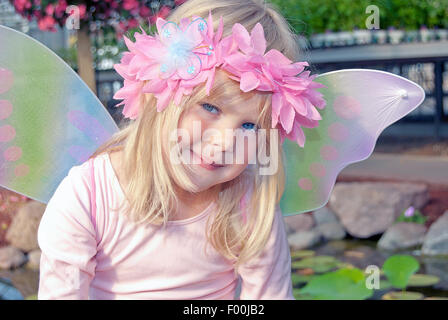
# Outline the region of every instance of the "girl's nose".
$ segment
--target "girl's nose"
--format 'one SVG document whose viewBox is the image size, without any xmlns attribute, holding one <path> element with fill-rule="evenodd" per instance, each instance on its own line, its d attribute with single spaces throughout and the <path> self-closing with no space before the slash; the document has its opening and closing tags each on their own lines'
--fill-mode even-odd
<svg viewBox="0 0 448 320">
<path fill-rule="evenodd" d="M 229 152 L 233 150 L 234 140 L 234 134 L 233 130 L 229 129 L 220 129 L 214 128 L 210 130 L 211 131 L 207 134 L 208 138 L 206 142 L 207 142 L 213 147 L 216 152 Z"/>
</svg>

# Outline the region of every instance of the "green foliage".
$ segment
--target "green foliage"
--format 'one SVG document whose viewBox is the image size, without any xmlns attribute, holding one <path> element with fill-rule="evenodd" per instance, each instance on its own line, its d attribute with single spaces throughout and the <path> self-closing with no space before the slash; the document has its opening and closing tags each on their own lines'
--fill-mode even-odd
<svg viewBox="0 0 448 320">
<path fill-rule="evenodd" d="M 418 210 L 413 211 L 413 212 L 412 216 L 408 216 L 408 218 L 405 214 L 406 210 L 404 210 L 396 220 L 396 222 L 408 222 L 421 224 L 425 224 L 427 217 L 426 217 Z"/>
<path fill-rule="evenodd" d="M 414 287 L 418 287 L 431 286 L 438 283 L 441 280 L 436 276 L 432 275 L 420 274 L 414 274 L 409 278 L 408 285 L 409 286 Z"/>
<path fill-rule="evenodd" d="M 403 289 L 407 286 L 410 278 L 414 273 L 418 271 L 419 267 L 420 267 L 418 261 L 413 257 L 409 255 L 393 255 L 386 260 L 383 265 L 383 270 L 385 275 L 393 287 Z"/>
<path fill-rule="evenodd" d="M 291 256 L 292 260 L 296 260 L 302 258 L 310 257 L 315 255 L 315 252 L 312 250 L 299 250 L 291 252 Z"/>
<path fill-rule="evenodd" d="M 366 287 L 364 274 L 360 269 L 354 268 L 344 268 L 336 271 L 313 277 L 303 289 L 298 289 L 294 292 L 300 297 L 307 296 L 313 299 L 320 300 L 324 299 L 328 300 L 332 299 L 341 300 L 359 300 L 366 299 L 372 296 L 373 290 Z"/>
<path fill-rule="evenodd" d="M 389 27 L 402 28 L 409 30 L 418 30 L 422 25 L 426 25 L 428 28 L 439 27 L 439 28 L 448 27 L 448 0 L 391 0 L 339 0 L 335 1 L 325 0 L 270 0 L 285 16 L 296 32 L 309 36 L 315 33 L 323 33 L 327 30 L 338 31 L 351 31 L 357 28 L 362 29 L 366 28 L 365 22 L 367 18 L 371 13 L 366 13 L 366 8 L 370 5 L 375 5 L 379 7 L 380 23 L 380 29 L 388 29 Z"/>
<path fill-rule="evenodd" d="M 420 300 L 424 298 L 423 293 L 406 291 L 394 292 L 395 291 L 387 293 L 386 294 L 382 296 L 382 300 Z"/>
<path fill-rule="evenodd" d="M 340 261 L 335 258 L 331 256 L 317 256 L 313 257 L 308 257 L 303 259 L 299 261 L 292 262 L 292 269 L 300 269 L 311 268 L 314 272 L 319 273 L 327 272 L 336 268 L 340 265 Z"/>
<path fill-rule="evenodd" d="M 314 276 L 315 275 L 302 275 L 294 273 L 292 273 L 291 278 L 293 286 L 296 286 L 305 283 L 309 282 Z"/>
</svg>

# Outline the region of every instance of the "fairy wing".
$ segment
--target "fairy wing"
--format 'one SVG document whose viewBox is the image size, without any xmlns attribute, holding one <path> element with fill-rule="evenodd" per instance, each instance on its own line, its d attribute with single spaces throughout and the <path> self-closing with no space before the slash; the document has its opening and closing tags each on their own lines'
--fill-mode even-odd
<svg viewBox="0 0 448 320">
<path fill-rule="evenodd" d="M 39 42 L 24 34 L 0 25 L 0 185 L 6 188 L 41 202 L 47 203 L 61 181 L 67 174 L 70 168 L 83 162 L 118 129 L 113 119 L 90 89 L 68 65 L 54 53 Z"/>
<path fill-rule="evenodd" d="M 304 149 L 286 138 L 283 146 L 285 154 L 286 186 L 280 205 L 284 216 L 292 215 L 315 210 L 325 206 L 328 201 L 338 175 L 349 164 L 367 159 L 372 154 L 378 137 L 385 128 L 402 118 L 420 105 L 425 97 L 425 92 L 420 86 L 405 78 L 383 71 L 363 69 L 346 69 L 322 74 L 314 80 L 327 86 L 319 89 L 327 103 L 326 107 L 319 111 L 322 117 L 317 128 L 303 128 L 306 138 Z"/>
</svg>

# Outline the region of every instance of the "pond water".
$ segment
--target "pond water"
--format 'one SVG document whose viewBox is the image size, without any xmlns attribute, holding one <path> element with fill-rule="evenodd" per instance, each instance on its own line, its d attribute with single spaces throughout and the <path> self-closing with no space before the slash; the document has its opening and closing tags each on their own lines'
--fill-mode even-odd
<svg viewBox="0 0 448 320">
<path fill-rule="evenodd" d="M 426 287 L 414 287 L 410 286 L 406 288 L 407 291 L 420 292 L 426 297 L 448 297 L 448 256 L 440 257 L 434 257 L 422 256 L 420 250 L 405 250 L 398 252 L 391 252 L 377 249 L 376 245 L 378 241 L 368 240 L 364 240 L 351 239 L 347 240 L 330 241 L 311 248 L 315 253 L 316 256 L 325 255 L 334 257 L 342 262 L 349 263 L 364 271 L 368 265 L 376 265 L 380 270 L 385 260 L 392 255 L 399 254 L 406 254 L 411 255 L 418 260 L 420 267 L 417 273 L 437 276 L 441 279 L 437 284 Z M 375 290 L 374 295 L 369 299 L 380 299 L 380 297 L 393 289 L 387 289 L 385 290 Z"/>
<path fill-rule="evenodd" d="M 343 262 L 349 263 L 363 271 L 368 265 L 375 265 L 381 268 L 385 260 L 390 256 L 398 253 L 379 250 L 376 247 L 377 241 L 369 240 L 365 240 L 347 239 L 349 240 L 332 241 L 321 244 L 312 248 L 317 256 L 324 255 L 332 256 Z M 31 298 L 37 294 L 39 281 L 39 271 L 23 268 L 19 268 L 15 270 L 0 270 L 0 299 L 18 299 Z M 420 268 L 416 273 L 434 275 L 440 278 L 440 281 L 435 285 L 427 287 L 408 287 L 407 290 L 421 293 L 426 297 L 448 297 L 448 257 L 425 257 L 421 255 L 419 250 L 409 250 L 398 252 L 401 254 L 409 254 L 415 257 L 420 263 Z M 385 290 L 375 290 L 374 295 L 369 299 L 380 299 L 384 293 L 390 291 L 390 288 Z"/>
</svg>

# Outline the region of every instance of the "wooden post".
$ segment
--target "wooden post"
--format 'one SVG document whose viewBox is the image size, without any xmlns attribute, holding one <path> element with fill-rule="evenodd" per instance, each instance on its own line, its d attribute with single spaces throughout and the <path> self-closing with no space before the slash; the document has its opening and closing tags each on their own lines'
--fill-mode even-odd
<svg viewBox="0 0 448 320">
<path fill-rule="evenodd" d="M 91 49 L 91 43 L 89 35 L 89 29 L 87 24 L 83 24 L 77 33 L 78 37 L 77 42 L 77 52 L 78 72 L 80 76 L 93 92 L 96 94 L 96 87 L 95 74 L 93 65 L 93 61 Z"/>
</svg>

